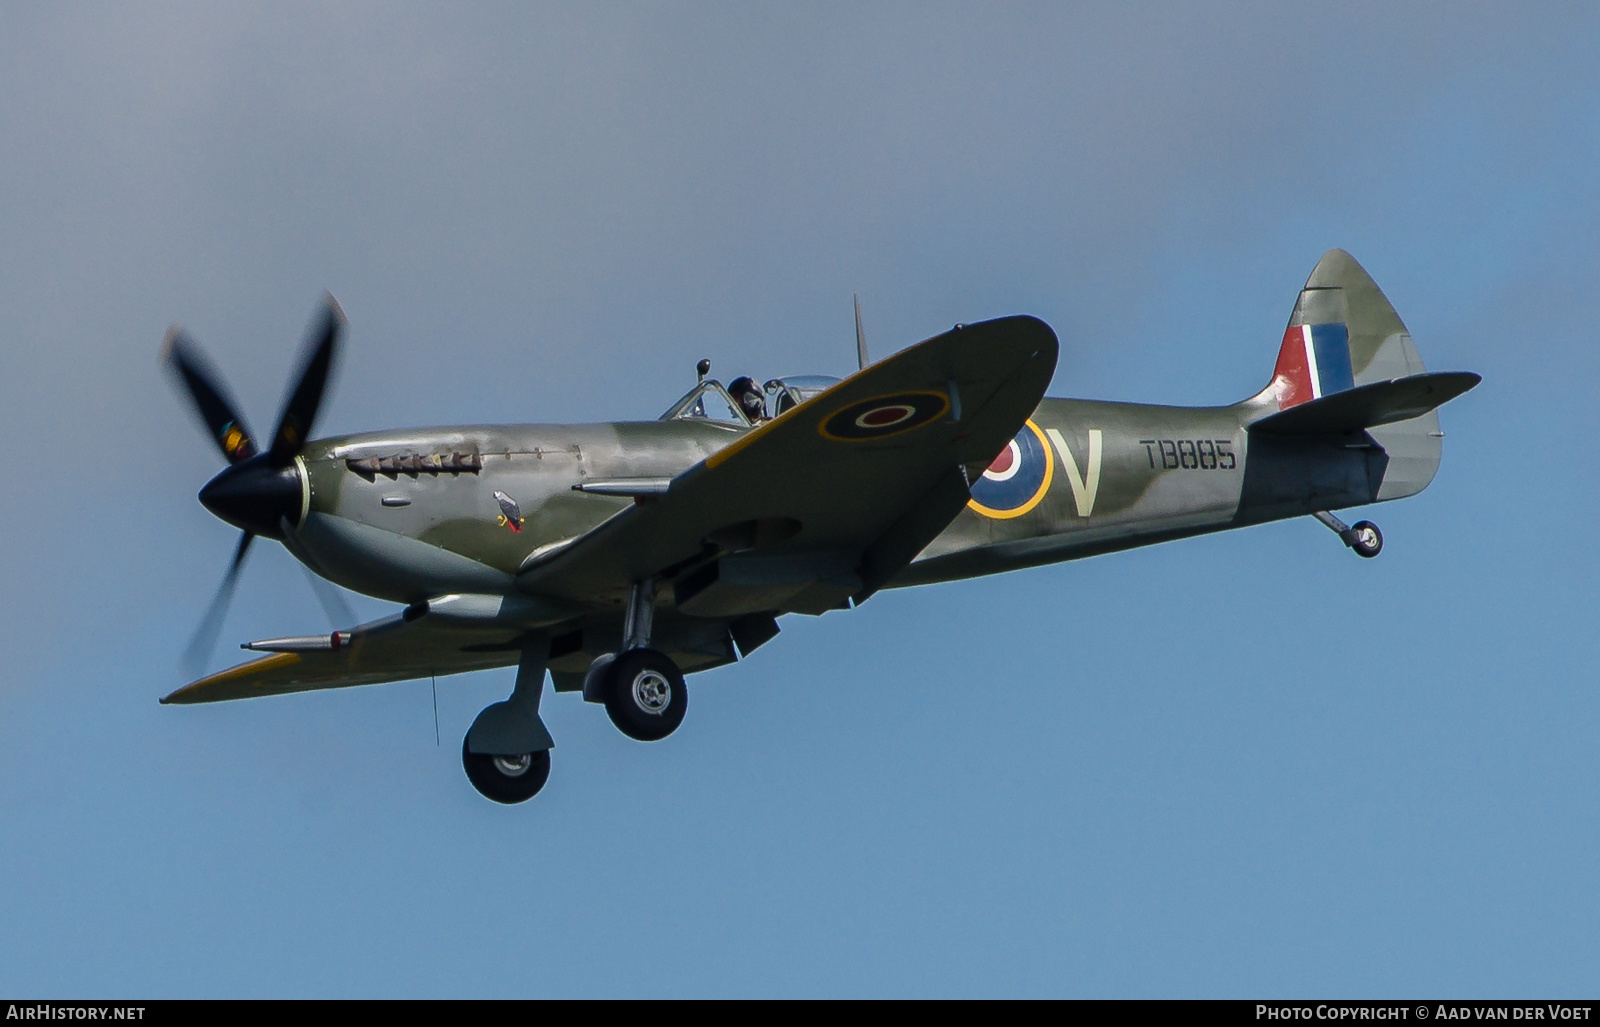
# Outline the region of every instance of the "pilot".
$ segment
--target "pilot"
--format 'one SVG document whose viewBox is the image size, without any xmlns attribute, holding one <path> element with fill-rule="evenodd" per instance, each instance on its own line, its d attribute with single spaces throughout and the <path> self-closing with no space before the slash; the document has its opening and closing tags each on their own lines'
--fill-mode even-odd
<svg viewBox="0 0 1600 1027">
<path fill-rule="evenodd" d="M 762 391 L 749 376 L 740 376 L 732 381 L 728 387 L 729 394 L 739 405 L 741 410 L 752 423 L 758 423 L 767 419 L 765 401 Z"/>
</svg>

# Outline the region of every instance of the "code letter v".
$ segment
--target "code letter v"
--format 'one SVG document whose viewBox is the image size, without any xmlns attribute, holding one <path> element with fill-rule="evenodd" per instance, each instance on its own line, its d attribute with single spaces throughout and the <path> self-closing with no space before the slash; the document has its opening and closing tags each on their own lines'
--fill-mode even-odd
<svg viewBox="0 0 1600 1027">
<path fill-rule="evenodd" d="M 1102 432 L 1099 428 L 1088 430 L 1089 443 L 1087 475 L 1081 474 L 1072 453 L 1060 431 L 1054 428 L 1048 428 L 1047 433 L 1059 455 L 1070 483 L 1078 515 L 1082 517 L 1089 517 L 1094 506 L 1098 489 L 1102 462 Z"/>
</svg>

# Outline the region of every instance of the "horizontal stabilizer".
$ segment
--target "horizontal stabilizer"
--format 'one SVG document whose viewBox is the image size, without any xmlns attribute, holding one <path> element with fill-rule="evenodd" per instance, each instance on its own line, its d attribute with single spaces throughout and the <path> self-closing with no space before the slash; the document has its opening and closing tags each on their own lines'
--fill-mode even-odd
<svg viewBox="0 0 1600 1027">
<path fill-rule="evenodd" d="M 1417 374 L 1360 386 L 1296 405 L 1252 423 L 1249 431 L 1285 435 L 1333 435 L 1346 434 L 1417 417 L 1468 391 L 1481 381 L 1481 376 L 1471 372 L 1438 372 Z"/>
</svg>

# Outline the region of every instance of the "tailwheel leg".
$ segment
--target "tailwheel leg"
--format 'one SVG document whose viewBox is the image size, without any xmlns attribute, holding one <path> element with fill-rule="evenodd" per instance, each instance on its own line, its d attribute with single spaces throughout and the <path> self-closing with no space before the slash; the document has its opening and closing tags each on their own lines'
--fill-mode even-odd
<svg viewBox="0 0 1600 1027">
<path fill-rule="evenodd" d="M 1331 513 L 1323 511 L 1314 513 L 1314 517 L 1337 534 L 1346 545 L 1363 558 L 1372 558 L 1377 556 L 1383 548 L 1383 535 L 1375 523 L 1365 520 L 1359 521 L 1352 525 L 1347 525 Z"/>
</svg>

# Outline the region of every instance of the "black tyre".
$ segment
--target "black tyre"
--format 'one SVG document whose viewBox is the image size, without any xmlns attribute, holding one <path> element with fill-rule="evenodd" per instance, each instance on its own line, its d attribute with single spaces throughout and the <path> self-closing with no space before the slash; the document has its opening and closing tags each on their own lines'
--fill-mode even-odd
<svg viewBox="0 0 1600 1027">
<path fill-rule="evenodd" d="M 517 756 L 500 756 L 470 752 L 464 739 L 462 756 L 466 775 L 476 790 L 488 799 L 505 804 L 514 804 L 528 800 L 538 793 L 547 781 L 550 772 L 551 758 L 548 750 Z"/>
<path fill-rule="evenodd" d="M 618 729 L 631 738 L 642 741 L 659 740 L 671 734 L 682 723 L 687 707 L 687 691 L 682 673 L 667 655 L 651 649 L 637 648 L 620 653 L 607 668 L 605 704 L 609 716 Z"/>
<path fill-rule="evenodd" d="M 1349 546 L 1362 558 L 1372 558 L 1377 556 L 1383 548 L 1383 539 L 1380 529 L 1372 522 L 1364 520 L 1351 525 Z"/>
</svg>

